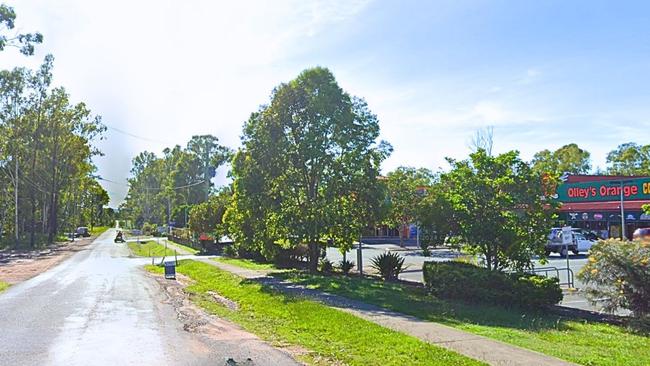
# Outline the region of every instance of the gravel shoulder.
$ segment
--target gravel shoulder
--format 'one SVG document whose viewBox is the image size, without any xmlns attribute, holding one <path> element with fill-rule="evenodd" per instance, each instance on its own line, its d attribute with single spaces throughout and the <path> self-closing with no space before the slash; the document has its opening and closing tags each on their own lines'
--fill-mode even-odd
<svg viewBox="0 0 650 366">
<path fill-rule="evenodd" d="M 232 344 L 226 361 L 233 365 L 303 365 L 294 358 L 307 352 L 297 347 L 287 347 L 279 348 L 273 347 L 255 335 L 244 330 L 235 324 L 207 313 L 191 301 L 184 288 L 192 283 L 191 279 L 177 272 L 177 281 L 166 280 L 162 275 L 147 272 L 148 276 L 152 277 L 159 285 L 163 291 L 165 298 L 164 303 L 173 307 L 179 321 L 182 325 L 183 330 L 201 338 L 206 344 L 215 343 L 220 343 L 222 348 L 224 342 Z M 231 306 L 236 309 L 237 304 L 219 296 L 217 300 L 223 302 L 225 306 Z"/>
<path fill-rule="evenodd" d="M 52 244 L 43 249 L 38 250 L 24 251 L 8 250 L 0 251 L 0 280 L 9 284 L 16 284 L 22 282 L 48 270 L 57 265 L 74 254 L 83 250 L 87 250 L 89 246 L 97 237 L 88 237 L 90 238 L 75 239 L 75 242 L 65 242 Z"/>
</svg>

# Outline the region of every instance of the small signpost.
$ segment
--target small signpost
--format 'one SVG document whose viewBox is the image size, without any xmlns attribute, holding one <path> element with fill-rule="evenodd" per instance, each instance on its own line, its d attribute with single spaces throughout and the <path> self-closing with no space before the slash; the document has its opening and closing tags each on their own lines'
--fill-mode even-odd
<svg viewBox="0 0 650 366">
<path fill-rule="evenodd" d="M 357 252 L 357 259 L 359 272 L 360 276 L 363 276 L 363 264 L 362 259 L 363 261 L 362 250 L 362 246 L 361 235 L 359 238 L 359 242 Z"/>
<path fill-rule="evenodd" d="M 562 241 L 566 251 L 565 253 L 566 255 L 567 275 L 568 280 L 570 275 L 569 254 L 569 247 L 573 242 L 573 232 L 572 227 L 568 226 L 564 226 L 563 228 L 562 226 Z M 566 282 L 570 282 L 569 280 Z"/>
</svg>

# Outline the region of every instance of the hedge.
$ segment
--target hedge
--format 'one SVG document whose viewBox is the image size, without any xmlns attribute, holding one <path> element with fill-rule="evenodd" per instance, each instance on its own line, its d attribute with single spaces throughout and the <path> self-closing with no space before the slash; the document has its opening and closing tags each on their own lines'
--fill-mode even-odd
<svg viewBox="0 0 650 366">
<path fill-rule="evenodd" d="M 496 271 L 491 271 L 485 268 L 462 262 L 425 262 L 423 266 L 423 273 L 425 285 L 432 294 L 440 298 L 459 300 L 474 303 L 483 303 L 526 308 L 537 308 L 556 304 L 562 300 L 562 292 L 557 278 L 549 278 L 523 273 L 507 273 Z"/>
</svg>

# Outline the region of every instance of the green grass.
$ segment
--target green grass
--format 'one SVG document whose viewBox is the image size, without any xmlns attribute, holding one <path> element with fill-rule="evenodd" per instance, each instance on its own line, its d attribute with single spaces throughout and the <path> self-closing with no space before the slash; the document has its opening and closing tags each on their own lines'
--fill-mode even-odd
<svg viewBox="0 0 650 366">
<path fill-rule="evenodd" d="M 175 252 L 172 248 L 168 247 L 167 250 L 163 244 L 159 244 L 154 241 L 141 241 L 139 245 L 137 242 L 129 242 L 128 246 L 134 255 L 138 256 L 147 257 L 152 256 L 156 257 L 169 256 L 174 256 Z"/>
<path fill-rule="evenodd" d="M 189 253 L 194 255 L 195 254 L 199 253 L 200 251 L 191 247 L 185 245 L 169 240 L 168 241 L 178 247 L 183 249 Z"/>
<path fill-rule="evenodd" d="M 236 266 L 247 269 L 258 270 L 266 270 L 277 269 L 274 265 L 270 263 L 261 263 L 248 259 L 244 259 L 224 257 L 219 257 L 212 260 L 219 262 Z"/>
<path fill-rule="evenodd" d="M 1 281 L 0 282 L 0 293 L 9 288 L 10 285 L 8 283 Z"/>
<path fill-rule="evenodd" d="M 93 227 L 92 231 L 91 229 L 90 232 L 91 236 L 97 236 L 103 233 L 110 228 L 106 226 L 99 226 L 97 227 Z"/>
<path fill-rule="evenodd" d="M 488 306 L 472 305 L 440 300 L 426 294 L 421 287 L 350 277 L 312 275 L 300 272 L 287 272 L 273 275 L 317 289 L 373 304 L 402 313 L 412 315 L 425 320 L 442 323 L 463 330 L 584 365 L 604 365 L 608 366 L 621 365 L 650 365 L 650 337 L 630 333 L 622 327 L 598 323 L 567 319 L 544 312 L 533 313 L 512 309 Z"/>
<path fill-rule="evenodd" d="M 307 355 L 302 356 L 303 360 L 314 364 L 379 365 L 481 365 L 479 362 L 398 332 L 393 331 L 357 317 L 310 300 L 277 292 L 255 282 L 242 279 L 208 264 L 189 260 L 183 260 L 177 271 L 190 277 L 196 282 L 186 288 L 194 301 L 212 313 L 235 322 L 248 331 L 256 334 L 273 344 L 294 345 L 313 351 Z M 212 299 L 208 291 L 214 291 L 238 304 L 239 310 L 231 310 Z M 154 266 L 146 266 L 149 270 L 162 273 L 162 268 Z"/>
</svg>

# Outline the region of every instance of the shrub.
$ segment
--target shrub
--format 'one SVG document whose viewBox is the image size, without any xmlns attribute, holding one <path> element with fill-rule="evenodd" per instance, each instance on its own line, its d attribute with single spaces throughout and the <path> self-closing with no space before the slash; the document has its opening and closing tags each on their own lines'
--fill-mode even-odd
<svg viewBox="0 0 650 366">
<path fill-rule="evenodd" d="M 422 250 L 422 256 L 427 257 L 431 256 L 431 251 L 428 246 L 429 245 L 423 245 L 421 246 Z"/>
<path fill-rule="evenodd" d="M 142 232 L 146 235 L 153 235 L 153 234 L 156 230 L 156 226 L 157 225 L 146 222 L 145 222 L 142 227 Z"/>
<path fill-rule="evenodd" d="M 394 252 L 385 252 L 373 258 L 371 266 L 379 272 L 381 277 L 386 281 L 397 280 L 399 274 L 405 270 L 404 263 L 404 258 L 398 254 Z"/>
<path fill-rule="evenodd" d="M 238 252 L 236 247 L 233 245 L 225 245 L 223 249 L 223 255 L 230 257 L 236 257 L 238 256 Z"/>
<path fill-rule="evenodd" d="M 348 275 L 349 273 L 355 265 L 356 264 L 352 261 L 348 260 L 342 260 L 340 263 L 340 267 L 342 271 L 345 275 Z"/>
<path fill-rule="evenodd" d="M 333 263 L 328 259 L 326 258 L 321 260 L 319 264 L 319 268 L 322 273 L 330 274 L 333 270 Z"/>
<path fill-rule="evenodd" d="M 497 271 L 491 271 L 483 267 L 479 267 L 472 264 L 459 262 L 425 262 L 423 268 L 424 281 L 427 288 L 437 297 L 475 303 L 482 303 L 529 308 L 536 308 L 556 304 L 562 299 L 562 292 L 557 278 L 549 278 L 523 273 L 505 273 Z"/>
<path fill-rule="evenodd" d="M 616 239 L 600 241 L 591 248 L 589 260 L 577 276 L 585 283 L 587 296 L 592 300 L 598 298 L 604 306 L 604 310 L 612 312 L 621 308 L 628 309 L 633 313 L 636 324 L 650 325 L 650 241 L 623 241 Z"/>
</svg>

